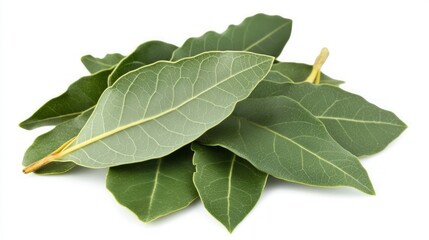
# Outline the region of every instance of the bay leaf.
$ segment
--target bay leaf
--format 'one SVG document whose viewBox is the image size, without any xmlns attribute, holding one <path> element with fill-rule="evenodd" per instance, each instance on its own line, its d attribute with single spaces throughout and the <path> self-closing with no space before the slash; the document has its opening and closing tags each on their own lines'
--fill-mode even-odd
<svg viewBox="0 0 429 240">
<path fill-rule="evenodd" d="M 87 69 L 91 74 L 104 70 L 108 69 L 112 67 L 121 61 L 124 57 L 124 56 L 118 53 L 115 53 L 111 54 L 106 54 L 105 57 L 101 58 L 97 58 L 91 55 L 86 55 L 81 58 L 81 61 Z"/>
<path fill-rule="evenodd" d="M 27 166 L 37 161 L 53 152 L 66 142 L 76 136 L 77 136 L 80 131 L 88 119 L 92 112 L 92 110 L 88 110 L 83 113 L 77 117 L 69 120 L 57 125 L 53 129 L 48 132 L 37 137 L 31 146 L 26 150 L 23 161 L 23 165 Z M 77 165 L 71 162 L 53 162 L 38 170 L 34 173 L 43 174 L 59 174 L 64 173 L 70 170 Z"/>
<path fill-rule="evenodd" d="M 26 168 L 24 172 L 30 172 L 37 168 L 53 161 L 72 161 L 81 166 L 93 168 L 103 168 L 148 160 L 165 156 L 196 139 L 206 131 L 215 126 L 231 114 L 237 102 L 246 98 L 255 87 L 266 75 L 270 70 L 274 57 L 246 52 L 229 52 L 209 52 L 175 62 L 160 62 L 137 69 L 124 75 L 113 85 L 103 93 L 93 113 L 86 124 L 73 143 L 63 151 L 57 154 L 48 156 L 40 161 Z"/>
<path fill-rule="evenodd" d="M 316 118 L 298 103 L 292 99 L 282 96 L 273 97 L 254 99 L 247 99 L 239 103 L 231 116 L 223 122 L 202 136 L 200 140 L 203 144 L 222 146 L 248 161 L 258 169 L 280 179 L 308 185 L 332 187 L 343 186 L 350 186 L 368 194 L 375 194 L 367 173 L 357 158 L 338 144 L 329 134 L 321 121 Z"/>
<path fill-rule="evenodd" d="M 288 62 L 279 62 L 274 64 L 270 72 L 264 80 L 264 82 L 269 82 L 281 84 L 286 83 L 299 83 L 305 81 L 312 69 L 312 66 L 307 64 L 302 63 Z M 334 79 L 322 73 L 321 72 L 320 85 L 326 85 L 338 86 L 345 82 L 338 80 Z"/>
<path fill-rule="evenodd" d="M 24 157 L 24 167 L 36 161 L 49 154 L 46 150 L 49 149 L 53 151 L 63 144 L 65 142 L 72 137 L 77 136 L 80 131 L 89 117 L 89 113 L 84 116 L 80 116 L 86 112 L 76 116 L 78 118 L 75 122 L 73 119 L 68 120 L 65 124 L 54 129 L 38 138 L 27 151 L 26 155 Z M 140 45 L 145 47 L 138 48 L 136 52 L 131 53 L 130 56 L 133 56 L 136 60 L 143 59 L 149 64 L 159 60 L 163 55 L 166 60 L 170 57 L 174 49 L 170 44 L 157 41 L 153 41 Z M 58 174 L 66 172 L 75 166 L 76 164 L 69 162 L 53 162 L 38 170 L 36 173 L 43 174 Z M 138 67 L 140 64 L 127 65 L 129 64 L 123 64 L 120 66 L 116 66 L 114 70 L 121 69 L 122 73 L 126 69 L 133 70 L 132 67 Z M 155 48 L 165 47 L 162 51 L 162 55 L 147 48 L 150 46 L 155 46 Z M 107 74 L 105 77 L 103 81 L 107 81 Z M 140 57 L 137 55 L 143 55 L 146 57 Z M 109 54 L 105 57 L 113 55 Z M 66 102 L 62 104 L 68 104 Z M 60 131 L 66 131 L 63 133 Z"/>
<path fill-rule="evenodd" d="M 243 22 L 238 25 L 231 25 L 225 32 L 220 34 L 212 31 L 206 33 L 200 37 L 187 39 L 184 44 L 173 53 L 172 60 L 178 60 L 182 58 L 196 55 L 206 51 L 223 50 L 233 50 L 246 51 L 269 55 L 275 57 L 279 56 L 282 50 L 289 39 L 291 32 L 292 24 L 292 20 L 283 18 L 279 16 L 271 16 L 263 14 L 258 14 L 251 17 L 246 18 Z"/>
<path fill-rule="evenodd" d="M 138 46 L 136 50 L 126 57 L 120 61 L 116 67 L 110 75 L 108 79 L 108 86 L 112 85 L 117 79 L 126 73 L 130 71 L 138 68 L 142 66 L 156 62 L 160 60 L 169 60 L 171 57 L 173 52 L 177 47 L 171 44 L 160 41 L 149 41 Z"/>
<path fill-rule="evenodd" d="M 330 135 L 344 148 L 357 156 L 371 155 L 382 150 L 405 130 L 407 126 L 394 113 L 380 108 L 375 105 L 370 103 L 360 96 L 356 95 L 335 87 L 329 86 L 316 85 L 307 83 L 293 85 L 289 84 L 281 85 L 263 82 L 252 93 L 252 97 L 263 97 L 281 95 L 286 96 L 295 100 L 308 110 L 325 125 Z"/>
<path fill-rule="evenodd" d="M 140 219 L 144 222 L 149 222 L 187 207 L 191 203 L 198 197 L 192 179 L 195 168 L 192 162 L 193 153 L 188 146 L 186 146 L 165 157 L 138 163 L 124 165 L 110 168 L 106 180 L 107 187 L 119 203 L 131 210 Z"/>
<path fill-rule="evenodd" d="M 87 110 L 94 107 L 102 93 L 107 87 L 107 79 L 112 70 L 113 69 L 107 69 L 98 72 L 92 75 L 83 77 L 70 85 L 66 92 L 59 96 L 48 101 L 30 117 L 24 121 L 20 123 L 20 127 L 31 130 L 38 127 L 50 125 L 56 125 L 75 117 Z"/>
<path fill-rule="evenodd" d="M 196 166 L 196 171 L 193 178 L 196 187 L 201 200 L 208 211 L 227 228 L 231 233 L 237 225 L 243 220 L 256 204 L 265 186 L 268 175 L 258 170 L 248 162 L 229 151 L 219 147 L 209 147 L 193 143 L 191 149 L 195 152 L 193 161 Z"/>
</svg>

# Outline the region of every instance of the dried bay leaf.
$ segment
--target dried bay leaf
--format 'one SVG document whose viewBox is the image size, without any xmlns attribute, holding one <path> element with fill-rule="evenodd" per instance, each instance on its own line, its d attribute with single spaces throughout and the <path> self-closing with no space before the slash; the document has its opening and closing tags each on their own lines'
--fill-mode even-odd
<svg viewBox="0 0 429 240">
<path fill-rule="evenodd" d="M 92 168 L 99 168 L 110 167 L 162 157 L 191 142 L 196 139 L 206 131 L 219 123 L 232 113 L 236 103 L 246 98 L 259 82 L 266 76 L 272 65 L 274 58 L 269 56 L 245 52 L 208 52 L 173 63 L 169 62 L 160 62 L 140 68 L 125 75 L 112 86 L 105 91 L 89 120 L 76 139 L 70 146 L 54 156 L 48 156 L 24 170 L 30 172 L 37 168 L 53 161 L 72 161 L 79 165 Z"/>
<path fill-rule="evenodd" d="M 297 84 L 285 84 L 281 85 L 265 82 L 261 82 L 252 94 L 251 97 L 262 97 L 283 95 L 295 100 L 308 110 L 325 125 L 330 135 L 344 148 L 357 156 L 371 155 L 384 149 L 387 145 L 401 134 L 408 127 L 394 113 L 380 108 L 375 105 L 370 103 L 360 96 L 348 92 L 336 87 L 310 84 L 309 83 Z"/>
<path fill-rule="evenodd" d="M 92 56 L 93 55 L 86 55 L 81 58 L 81 61 L 87 69 L 91 74 L 107 69 L 108 69 L 114 66 L 124 58 L 124 56 L 120 54 L 116 53 L 112 53 L 114 54 L 106 54 L 105 57 L 101 58 L 97 58 Z"/>
<path fill-rule="evenodd" d="M 165 157 L 144 162 L 125 165 L 110 168 L 106 180 L 106 184 L 108 189 L 115 197 L 118 202 L 132 211 L 144 222 L 149 222 L 182 209 L 186 207 L 195 200 L 198 196 L 193 183 L 192 178 L 195 168 L 192 163 L 193 152 L 186 146 Z"/>
<path fill-rule="evenodd" d="M 339 186 L 350 186 L 368 194 L 374 194 L 373 188 L 366 171 L 362 166 L 357 158 L 339 145 L 329 134 L 323 124 L 297 102 L 289 98 L 281 96 L 255 99 L 247 99 L 239 103 L 232 115 L 223 122 L 202 136 L 199 140 L 204 144 L 222 146 L 248 161 L 258 169 L 280 179 L 309 185 L 330 187 Z"/>
<path fill-rule="evenodd" d="M 201 200 L 207 210 L 231 232 L 243 220 L 256 204 L 265 186 L 268 175 L 258 170 L 248 162 L 229 151 L 218 147 L 213 147 L 205 146 L 194 143 L 191 148 L 195 153 L 193 159 L 194 164 L 196 165 L 196 171 L 193 179 Z"/>
<path fill-rule="evenodd" d="M 110 75 L 108 79 L 108 85 L 110 86 L 120 77 L 128 72 L 143 66 L 149 64 L 162 60 L 168 60 L 172 57 L 173 52 L 177 47 L 171 44 L 160 41 L 151 41 L 143 43 L 139 46 L 129 55 L 120 61 L 117 66 Z"/>
<path fill-rule="evenodd" d="M 221 50 L 233 50 L 246 51 L 269 55 L 275 57 L 279 56 L 290 37 L 292 26 L 292 20 L 283 18 L 279 16 L 271 16 L 263 14 L 259 14 L 247 18 L 238 25 L 231 25 L 225 32 L 220 34 L 212 31 L 206 33 L 200 37 L 196 38 L 191 38 L 186 41 L 183 46 L 174 51 L 172 58 L 173 61 L 186 57 L 188 57 L 208 51 Z"/>
<path fill-rule="evenodd" d="M 112 70 L 113 69 L 107 69 L 98 72 L 92 75 L 83 77 L 71 84 L 65 93 L 47 102 L 30 117 L 24 121 L 20 123 L 21 128 L 32 129 L 43 126 L 58 124 L 78 116 L 83 112 L 94 107 L 102 93 L 107 87 L 107 79 Z"/>
</svg>

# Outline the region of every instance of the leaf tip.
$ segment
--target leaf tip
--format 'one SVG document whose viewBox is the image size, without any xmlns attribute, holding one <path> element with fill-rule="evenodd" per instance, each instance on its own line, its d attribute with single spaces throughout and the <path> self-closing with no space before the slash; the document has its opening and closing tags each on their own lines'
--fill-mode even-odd
<svg viewBox="0 0 429 240">
<path fill-rule="evenodd" d="M 28 124 L 28 120 L 25 120 L 21 122 L 17 125 L 21 128 L 27 130 L 31 130 L 34 128 L 30 127 L 32 126 Z"/>
<path fill-rule="evenodd" d="M 365 193 L 369 195 L 374 196 L 376 195 L 375 189 L 373 187 L 371 183 L 369 183 L 369 185 L 364 192 Z"/>
</svg>

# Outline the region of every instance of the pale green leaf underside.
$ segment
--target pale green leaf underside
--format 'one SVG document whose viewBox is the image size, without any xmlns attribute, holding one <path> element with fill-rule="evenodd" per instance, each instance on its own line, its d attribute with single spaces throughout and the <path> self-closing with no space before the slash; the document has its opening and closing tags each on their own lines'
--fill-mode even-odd
<svg viewBox="0 0 429 240">
<path fill-rule="evenodd" d="M 366 171 L 356 157 L 341 147 L 329 134 L 321 122 L 314 117 L 298 103 L 286 97 L 274 97 L 255 99 L 248 99 L 238 104 L 233 114 L 223 122 L 199 138 L 203 143 L 211 145 L 218 145 L 226 148 L 253 164 L 256 168 L 278 178 L 294 182 L 317 186 L 350 186 L 369 194 L 375 194 Z"/>
<path fill-rule="evenodd" d="M 225 32 L 220 34 L 212 31 L 206 33 L 202 36 L 198 38 L 191 38 L 186 41 L 183 46 L 177 49 L 173 54 L 172 60 L 178 60 L 182 58 L 196 55 L 206 51 L 223 50 L 233 50 L 248 51 L 272 56 L 276 57 L 279 56 L 284 46 L 289 39 L 291 32 L 292 24 L 292 20 L 283 18 L 279 16 L 270 16 L 262 14 L 258 14 L 247 18 L 239 25 L 231 25 Z"/>
<path fill-rule="evenodd" d="M 196 169 L 193 179 L 201 200 L 207 210 L 231 232 L 246 216 L 253 208 L 256 204 L 263 191 L 268 175 L 256 169 L 250 163 L 227 150 L 217 147 L 211 147 L 199 145 L 194 143 L 191 148 L 195 153 L 193 159 Z"/>
<path fill-rule="evenodd" d="M 121 77 L 112 87 L 107 89 L 103 94 L 93 113 L 73 144 L 63 152 L 63 157 L 58 161 L 72 161 L 82 166 L 93 168 L 102 168 L 143 161 L 164 156 L 189 143 L 196 139 L 206 131 L 215 126 L 231 114 L 237 102 L 246 98 L 255 87 L 266 75 L 270 69 L 273 61 L 273 57 L 245 52 L 230 52 L 209 52 L 173 63 L 169 62 L 160 62 L 140 68 Z"/>
<path fill-rule="evenodd" d="M 171 57 L 173 52 L 177 47 L 171 44 L 159 41 L 150 41 L 144 43 L 137 47 L 137 49 L 129 55 L 120 61 L 108 78 L 108 86 L 112 85 L 120 77 L 128 72 L 143 66 L 149 64 L 162 60 L 169 60 Z"/>
<path fill-rule="evenodd" d="M 158 218 L 177 211 L 186 207 L 198 197 L 192 179 L 195 168 L 192 163 L 193 152 L 187 146 L 165 157 L 144 162 L 131 164 L 110 168 L 107 176 L 106 183 L 108 189 L 115 197 L 118 202 L 129 209 L 136 214 L 138 218 L 145 222 L 149 222 Z"/>
<path fill-rule="evenodd" d="M 87 69 L 91 74 L 110 68 L 115 65 L 123 59 L 124 57 L 123 55 L 116 53 L 112 53 L 114 54 L 106 54 L 105 57 L 101 58 L 97 58 L 92 56 L 93 55 L 86 55 L 81 58 L 81 61 Z"/>
<path fill-rule="evenodd" d="M 405 130 L 407 126 L 396 115 L 389 111 L 384 110 L 368 102 L 364 98 L 335 87 L 310 84 L 306 83 L 300 84 L 287 84 L 281 85 L 262 81 L 251 95 L 253 97 L 262 97 L 283 95 L 291 98 L 297 101 L 308 110 L 317 118 L 323 122 L 331 136 L 344 148 L 357 156 L 361 156 L 373 154 L 382 150 Z"/>
</svg>

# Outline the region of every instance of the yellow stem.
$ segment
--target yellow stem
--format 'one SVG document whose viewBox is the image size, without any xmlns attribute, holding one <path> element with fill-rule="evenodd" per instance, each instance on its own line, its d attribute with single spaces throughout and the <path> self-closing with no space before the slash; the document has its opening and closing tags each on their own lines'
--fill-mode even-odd
<svg viewBox="0 0 429 240">
<path fill-rule="evenodd" d="M 23 172 L 26 174 L 36 171 L 46 165 L 54 161 L 58 158 L 61 152 L 72 144 L 76 138 L 77 137 L 73 137 L 63 144 L 57 149 L 47 156 L 42 159 L 35 162 L 29 165 L 23 169 Z"/>
<path fill-rule="evenodd" d="M 23 171 L 26 174 L 36 171 L 46 165 L 50 163 L 55 160 L 56 156 L 55 154 L 50 154 L 44 158 L 33 163 L 24 168 Z"/>
<path fill-rule="evenodd" d="M 329 52 L 327 48 L 323 48 L 320 53 L 316 59 L 311 72 L 305 81 L 306 82 L 314 83 L 319 85 L 320 81 L 321 69 L 322 67 L 329 55 Z"/>
</svg>

